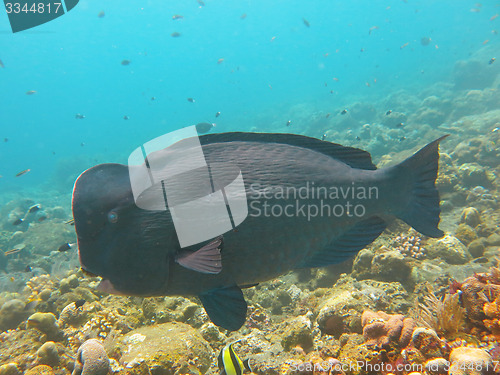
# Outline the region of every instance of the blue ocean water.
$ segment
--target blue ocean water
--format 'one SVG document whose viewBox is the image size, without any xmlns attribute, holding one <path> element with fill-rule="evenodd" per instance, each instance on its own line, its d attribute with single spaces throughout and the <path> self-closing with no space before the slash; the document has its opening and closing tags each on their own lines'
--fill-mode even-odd
<svg viewBox="0 0 500 375">
<path fill-rule="evenodd" d="M 96 1 L 81 0 L 75 8 L 62 17 L 30 30 L 12 34 L 5 11 L 0 13 L 0 57 L 5 67 L 0 69 L 0 176 L 0 192 L 27 190 L 57 183 L 62 173 L 76 174 L 98 162 L 125 162 L 130 152 L 144 142 L 170 131 L 204 121 L 217 122 L 216 131 L 268 131 L 306 133 L 306 126 L 292 122 L 292 127 L 286 127 L 292 106 L 303 105 L 311 111 L 333 112 L 349 102 L 375 100 L 402 89 L 419 90 L 438 81 L 449 81 L 454 64 L 481 49 L 485 42 L 498 45 L 498 38 L 492 31 L 498 28 L 500 20 L 494 17 L 500 10 L 499 1 L 470 1 L 358 0 L 354 1 L 310 0 L 205 0 L 203 6 L 195 0 L 126 2 L 116 0 Z M 31 173 L 15 178 L 16 173 L 29 168 Z M 429 45 L 421 44 L 421 38 L 431 38 Z M 183 15 L 182 19 L 172 20 L 174 14 Z M 25 95 L 28 90 L 36 90 L 34 95 Z M 83 114 L 85 119 L 75 119 L 76 114 Z M 130 61 L 129 65 L 120 64 L 125 59 Z"/>
</svg>

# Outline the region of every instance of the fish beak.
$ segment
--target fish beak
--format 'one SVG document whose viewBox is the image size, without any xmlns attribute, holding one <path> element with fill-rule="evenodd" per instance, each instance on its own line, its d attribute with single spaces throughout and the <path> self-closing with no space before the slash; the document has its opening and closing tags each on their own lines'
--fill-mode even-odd
<svg viewBox="0 0 500 375">
<path fill-rule="evenodd" d="M 97 285 L 97 290 L 98 290 L 105 293 L 117 295 L 127 295 L 115 289 L 113 285 L 110 281 L 106 279 L 102 279 L 98 286 Z"/>
</svg>

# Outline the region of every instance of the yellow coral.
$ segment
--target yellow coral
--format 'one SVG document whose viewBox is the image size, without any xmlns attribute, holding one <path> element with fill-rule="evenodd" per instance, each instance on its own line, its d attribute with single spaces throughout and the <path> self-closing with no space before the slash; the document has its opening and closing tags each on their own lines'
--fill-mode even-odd
<svg viewBox="0 0 500 375">
<path fill-rule="evenodd" d="M 54 290 L 54 282 L 50 279 L 50 275 L 44 273 L 43 275 L 32 277 L 26 284 L 25 290 L 31 294 L 28 298 L 29 301 L 39 300 L 42 298 L 38 297 L 43 290 Z"/>
<path fill-rule="evenodd" d="M 477 239 L 478 237 L 473 228 L 466 224 L 460 224 L 456 230 L 455 237 L 457 238 L 463 243 L 467 246 L 469 244 L 473 241 Z"/>
<path fill-rule="evenodd" d="M 488 319 L 484 319 L 483 322 L 484 325 L 495 337 L 500 338 L 500 295 L 492 302 L 488 302 L 483 305 L 483 310 Z"/>
</svg>

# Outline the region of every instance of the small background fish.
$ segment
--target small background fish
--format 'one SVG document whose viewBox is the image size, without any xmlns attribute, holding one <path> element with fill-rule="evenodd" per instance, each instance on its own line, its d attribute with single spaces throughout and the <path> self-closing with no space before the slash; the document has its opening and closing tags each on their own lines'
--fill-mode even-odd
<svg viewBox="0 0 500 375">
<path fill-rule="evenodd" d="M 203 122 L 195 125 L 196 129 L 199 134 L 204 134 L 209 132 L 212 128 L 216 126 L 214 123 Z"/>
</svg>

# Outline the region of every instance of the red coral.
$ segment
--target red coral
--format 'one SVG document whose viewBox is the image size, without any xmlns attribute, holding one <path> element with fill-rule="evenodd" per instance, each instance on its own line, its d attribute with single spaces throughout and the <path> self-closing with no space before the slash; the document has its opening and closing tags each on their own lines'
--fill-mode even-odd
<svg viewBox="0 0 500 375">
<path fill-rule="evenodd" d="M 411 342 L 412 334 L 416 326 L 415 321 L 411 318 L 405 318 L 403 321 L 403 326 L 399 340 L 399 343 L 401 347 L 405 347 L 409 344 L 410 340 Z"/>
<path fill-rule="evenodd" d="M 484 304 L 483 309 L 484 312 L 488 319 L 484 319 L 483 322 L 484 326 L 493 334 L 495 338 L 500 339 L 500 295 L 492 302 L 488 302 Z"/>
<path fill-rule="evenodd" d="M 467 278 L 462 284 L 461 290 L 463 291 L 462 298 L 463 305 L 467 312 L 467 317 L 474 323 L 481 325 L 483 320 L 487 318 L 483 309 L 486 303 L 494 301 L 500 294 L 500 286 L 491 282 L 497 279 L 491 275 L 493 274 L 484 273 L 476 274 L 474 276 Z"/>
</svg>

